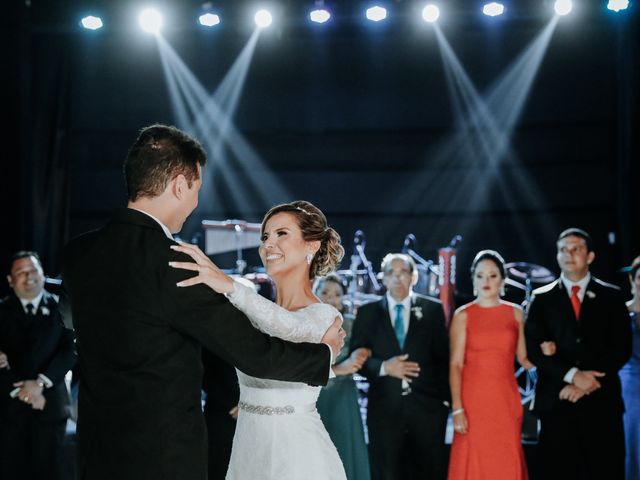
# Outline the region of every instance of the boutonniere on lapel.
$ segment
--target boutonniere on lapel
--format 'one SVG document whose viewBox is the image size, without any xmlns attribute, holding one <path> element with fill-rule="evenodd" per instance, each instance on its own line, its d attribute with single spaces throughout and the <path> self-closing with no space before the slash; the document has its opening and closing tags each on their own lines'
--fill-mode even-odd
<svg viewBox="0 0 640 480">
<path fill-rule="evenodd" d="M 46 306 L 42 306 L 40 309 L 41 315 L 45 316 L 49 316 L 50 315 L 50 311 Z"/>
<path fill-rule="evenodd" d="M 588 298 L 591 299 L 595 298 L 596 296 L 596 295 L 593 291 L 587 290 L 585 293 Z"/>
<path fill-rule="evenodd" d="M 417 320 L 421 320 L 423 316 L 422 307 L 420 306 L 413 306 L 411 309 L 411 311 Z"/>
</svg>

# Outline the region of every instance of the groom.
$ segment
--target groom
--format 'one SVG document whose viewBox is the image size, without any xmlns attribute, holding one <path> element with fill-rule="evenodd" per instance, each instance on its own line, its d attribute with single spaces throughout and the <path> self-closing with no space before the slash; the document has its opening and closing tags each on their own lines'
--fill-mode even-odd
<svg viewBox="0 0 640 480">
<path fill-rule="evenodd" d="M 200 391 L 202 379 L 201 345 L 252 376 L 325 385 L 329 375 L 331 351 L 323 344 L 292 344 L 263 334 L 253 328 L 247 318 L 220 295 L 201 285 L 190 288 L 178 288 L 176 283 L 190 276 L 189 272 L 169 267 L 169 261 L 191 261 L 188 256 L 171 251 L 172 234 L 180 231 L 185 220 L 196 207 L 206 155 L 199 143 L 174 127 L 155 125 L 143 129 L 127 156 L 124 167 L 129 199 L 128 208 L 118 211 L 106 226 L 75 239 L 66 247 L 63 271 L 63 282 L 71 307 L 79 357 L 80 381 L 78 424 L 78 478 L 86 480 L 155 480 L 160 479 L 205 480 L 207 475 L 206 429 L 201 410 Z M 342 345 L 343 333 L 337 320 L 322 340 L 336 353 Z"/>
</svg>

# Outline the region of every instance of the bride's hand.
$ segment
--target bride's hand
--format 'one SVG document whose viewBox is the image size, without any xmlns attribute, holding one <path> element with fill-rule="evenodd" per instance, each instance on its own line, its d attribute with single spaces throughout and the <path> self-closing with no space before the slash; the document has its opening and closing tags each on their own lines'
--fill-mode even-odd
<svg viewBox="0 0 640 480">
<path fill-rule="evenodd" d="M 170 267 L 183 269 L 198 272 L 198 276 L 176 283 L 180 287 L 185 287 L 203 283 L 218 293 L 232 293 L 234 290 L 233 280 L 219 269 L 197 246 L 180 242 L 180 245 L 171 245 L 171 249 L 188 255 L 196 262 L 169 262 Z"/>
</svg>

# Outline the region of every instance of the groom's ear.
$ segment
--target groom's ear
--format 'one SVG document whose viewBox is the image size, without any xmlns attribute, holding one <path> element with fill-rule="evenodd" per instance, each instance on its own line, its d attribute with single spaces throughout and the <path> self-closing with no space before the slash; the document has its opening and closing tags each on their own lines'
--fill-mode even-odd
<svg viewBox="0 0 640 480">
<path fill-rule="evenodd" d="M 178 174 L 169 181 L 168 187 L 171 191 L 174 196 L 179 199 L 182 199 L 185 192 L 188 188 L 188 183 L 185 176 L 182 174 Z"/>
</svg>

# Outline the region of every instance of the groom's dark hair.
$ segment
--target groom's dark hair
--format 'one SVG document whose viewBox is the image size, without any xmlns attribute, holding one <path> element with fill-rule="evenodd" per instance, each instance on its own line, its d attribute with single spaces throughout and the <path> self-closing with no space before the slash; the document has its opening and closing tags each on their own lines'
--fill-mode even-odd
<svg viewBox="0 0 640 480">
<path fill-rule="evenodd" d="M 130 149 L 124 163 L 124 171 L 129 201 L 134 201 L 141 197 L 154 197 L 160 195 L 164 190 L 168 182 L 178 175 L 184 174 L 190 189 L 193 181 L 199 178 L 198 165 L 204 166 L 206 162 L 206 154 L 200 143 L 185 133 L 175 127 L 157 124 L 142 129 L 137 139 Z"/>
</svg>

